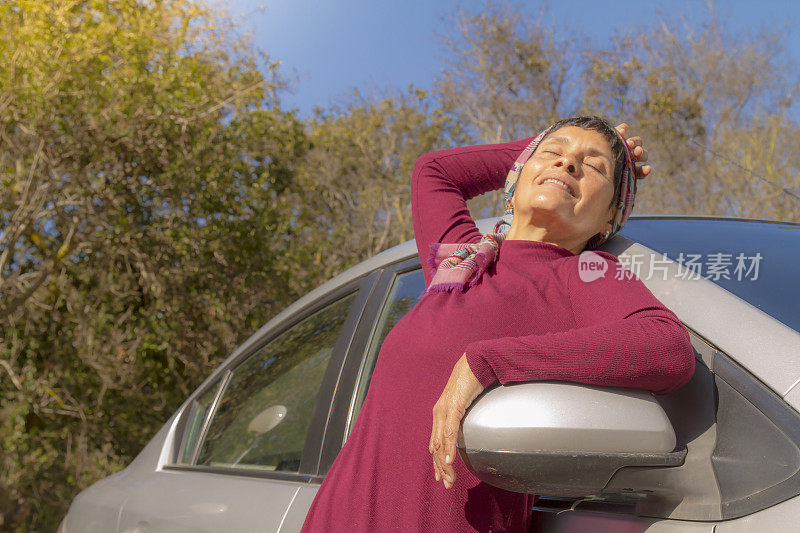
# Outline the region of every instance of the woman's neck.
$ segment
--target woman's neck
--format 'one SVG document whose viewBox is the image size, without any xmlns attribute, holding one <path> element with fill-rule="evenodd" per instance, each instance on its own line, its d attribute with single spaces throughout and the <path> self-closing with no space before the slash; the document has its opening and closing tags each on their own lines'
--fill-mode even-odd
<svg viewBox="0 0 800 533">
<path fill-rule="evenodd" d="M 512 225 L 505 240 L 523 240 L 540 242 L 557 245 L 568 250 L 576 255 L 580 254 L 587 242 L 585 239 L 571 239 L 555 238 L 548 232 L 546 228 L 531 226 L 521 229 L 517 228 Z"/>
</svg>

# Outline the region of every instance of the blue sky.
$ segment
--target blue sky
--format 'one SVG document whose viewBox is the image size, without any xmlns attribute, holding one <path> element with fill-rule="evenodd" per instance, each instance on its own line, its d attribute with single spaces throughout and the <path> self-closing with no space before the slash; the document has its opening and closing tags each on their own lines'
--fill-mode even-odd
<svg viewBox="0 0 800 533">
<path fill-rule="evenodd" d="M 298 108 L 302 117 L 308 117 L 315 106 L 329 106 L 356 88 L 366 92 L 392 86 L 404 89 L 409 83 L 427 89 L 442 65 L 443 50 L 434 33 L 447 31 L 443 17 L 458 5 L 474 12 L 486 4 L 482 1 L 416 0 L 215 0 L 226 5 L 235 19 L 242 21 L 242 29 L 252 33 L 256 47 L 282 63 L 282 71 L 295 80 L 293 93 L 282 96 L 283 108 Z M 595 44 L 605 44 L 624 27 L 632 25 L 639 27 L 657 24 L 661 13 L 670 16 L 682 13 L 691 18 L 707 18 L 706 1 L 673 0 L 655 1 L 562 0 L 558 2 L 515 2 L 523 13 L 538 14 L 542 3 L 547 6 L 546 22 L 585 36 Z M 789 0 L 729 1 L 718 0 L 715 5 L 716 14 L 736 30 L 772 28 L 785 34 L 787 47 L 795 62 L 800 56 L 800 33 L 794 28 L 800 19 L 800 4 Z"/>
</svg>

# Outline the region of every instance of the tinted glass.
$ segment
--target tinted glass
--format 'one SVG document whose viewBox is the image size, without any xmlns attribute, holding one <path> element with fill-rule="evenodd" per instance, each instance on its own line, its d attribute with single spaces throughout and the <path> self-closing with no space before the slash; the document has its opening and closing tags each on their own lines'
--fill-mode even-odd
<svg viewBox="0 0 800 533">
<path fill-rule="evenodd" d="M 684 264 L 689 262 L 690 254 L 694 255 L 693 268 L 698 275 L 719 285 L 796 330 L 800 331 L 800 284 L 797 280 L 800 272 L 800 225 L 732 220 L 706 219 L 678 219 L 639 218 L 628 221 L 621 234 Z"/>
<path fill-rule="evenodd" d="M 199 436 L 208 411 L 219 387 L 219 382 L 217 385 L 209 388 L 208 390 L 193 401 L 190 407 L 185 432 L 184 442 L 180 459 L 181 463 L 188 464 L 191 462 L 193 453 L 196 447 Z"/>
<path fill-rule="evenodd" d="M 340 300 L 309 317 L 277 337 L 233 370 L 229 383 L 223 393 L 202 446 L 197 464 L 223 467 L 298 472 L 317 394 L 331 355 L 355 296 L 354 294 Z"/>
<path fill-rule="evenodd" d="M 362 377 L 359 383 L 350 428 L 353 425 L 366 395 L 380 348 L 385 338 L 391 330 L 408 311 L 418 303 L 425 288 L 422 270 L 418 269 L 398 275 L 395 279 L 386 302 L 381 312 L 374 335 L 370 343 Z"/>
</svg>

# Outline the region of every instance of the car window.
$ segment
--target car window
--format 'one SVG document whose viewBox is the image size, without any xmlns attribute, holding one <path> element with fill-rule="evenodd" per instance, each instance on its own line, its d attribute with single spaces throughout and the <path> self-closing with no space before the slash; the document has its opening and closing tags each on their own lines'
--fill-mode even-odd
<svg viewBox="0 0 800 533">
<path fill-rule="evenodd" d="M 795 330 L 800 331 L 800 285 L 795 281 L 800 261 L 800 224 L 765 222 L 728 219 L 711 219 L 653 218 L 642 217 L 629 219 L 621 234 L 667 256 L 685 266 L 684 275 L 702 277 L 717 284 Z M 635 265 L 636 258 L 632 257 L 627 260 Z"/>
<path fill-rule="evenodd" d="M 203 424 L 213 401 L 219 389 L 219 381 L 215 386 L 211 387 L 205 392 L 192 401 L 187 419 L 186 428 L 184 434 L 184 440 L 181 453 L 180 462 L 184 464 L 190 464 L 192 460 L 192 456 L 197 444 Z"/>
<path fill-rule="evenodd" d="M 411 271 L 400 274 L 395 278 L 388 297 L 379 317 L 373 336 L 370 342 L 364 368 L 358 386 L 355 399 L 353 413 L 349 427 L 352 428 L 359 411 L 366 395 L 380 348 L 385 338 L 391 330 L 407 312 L 417 304 L 420 299 L 425 288 L 423 273 L 421 269 Z"/>
<path fill-rule="evenodd" d="M 356 294 L 351 294 L 317 312 L 289 329 L 271 341 L 234 369 L 213 416 L 199 454 L 197 464 L 215 467 L 238 468 L 272 471 L 298 472 L 317 394 L 335 345 Z"/>
</svg>

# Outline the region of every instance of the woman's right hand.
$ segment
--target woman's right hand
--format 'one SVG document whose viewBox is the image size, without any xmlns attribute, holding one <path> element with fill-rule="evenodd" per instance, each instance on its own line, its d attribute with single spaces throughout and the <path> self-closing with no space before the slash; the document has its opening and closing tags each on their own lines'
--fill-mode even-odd
<svg viewBox="0 0 800 533">
<path fill-rule="evenodd" d="M 432 427 L 429 448 L 432 458 L 436 482 L 442 481 L 446 489 L 450 489 L 454 484 L 456 476 L 453 464 L 457 451 L 456 444 L 461 421 L 466 410 L 484 389 L 471 370 L 465 353 L 457 362 L 441 395 L 433 409 Z"/>
</svg>

